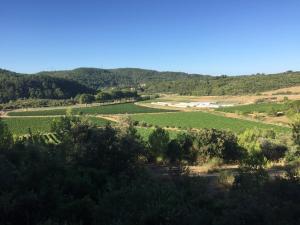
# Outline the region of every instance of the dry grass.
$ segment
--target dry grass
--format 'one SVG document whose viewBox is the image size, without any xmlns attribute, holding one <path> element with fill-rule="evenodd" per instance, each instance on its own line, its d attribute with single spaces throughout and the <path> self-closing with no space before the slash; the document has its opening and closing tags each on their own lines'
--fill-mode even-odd
<svg viewBox="0 0 300 225">
<path fill-rule="evenodd" d="M 300 86 L 295 86 L 293 87 L 283 88 L 275 90 L 264 92 L 263 93 L 263 94 L 268 95 L 272 95 L 276 94 L 275 95 L 279 93 L 280 95 L 280 93 L 289 92 L 296 95 L 299 95 L 300 91 Z"/>
<path fill-rule="evenodd" d="M 268 99 L 273 100 L 270 98 L 276 98 L 275 101 L 281 101 L 286 97 L 287 97 L 292 100 L 300 100 L 300 94 L 290 94 L 272 95 L 272 94 L 280 92 L 285 92 L 291 90 L 291 92 L 296 93 L 300 93 L 300 86 L 296 87 L 294 87 L 282 89 L 280 89 L 268 92 L 265 92 L 260 95 L 248 95 L 232 96 L 226 95 L 228 96 L 182 96 L 175 94 L 166 95 L 166 94 L 157 99 L 154 99 L 153 102 L 161 101 L 162 102 L 200 102 L 202 101 L 215 102 L 240 105 L 238 104 L 250 104 L 254 103 L 258 100 L 263 99 Z M 159 106 L 154 106 L 159 108 L 163 107 L 166 109 L 174 108 L 175 107 Z M 142 103 L 146 106 L 151 107 L 155 107 L 151 104 L 149 103 Z M 192 109 L 183 109 L 186 110 L 194 110 Z"/>
</svg>

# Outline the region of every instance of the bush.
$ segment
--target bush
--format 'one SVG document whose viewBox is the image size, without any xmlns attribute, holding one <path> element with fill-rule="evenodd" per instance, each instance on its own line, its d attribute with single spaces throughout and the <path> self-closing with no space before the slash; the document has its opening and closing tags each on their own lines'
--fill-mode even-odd
<svg viewBox="0 0 300 225">
<path fill-rule="evenodd" d="M 147 127 L 147 123 L 143 121 L 141 122 L 140 123 L 142 127 Z"/>
<path fill-rule="evenodd" d="M 222 159 L 226 162 L 240 160 L 243 155 L 243 150 L 238 146 L 237 138 L 232 132 L 222 131 L 214 129 L 204 129 L 195 134 L 195 139 L 197 148 L 200 156 L 204 158 L 208 157 L 210 158 L 217 157 Z"/>
<path fill-rule="evenodd" d="M 139 121 L 133 121 L 132 125 L 133 123 L 133 126 L 138 126 L 139 125 Z"/>
<path fill-rule="evenodd" d="M 277 161 L 282 158 L 283 158 L 288 149 L 287 150 L 287 146 L 280 144 L 274 143 L 269 140 L 266 139 L 261 142 L 260 146 L 263 156 L 266 157 L 267 160 L 276 161 Z"/>
</svg>

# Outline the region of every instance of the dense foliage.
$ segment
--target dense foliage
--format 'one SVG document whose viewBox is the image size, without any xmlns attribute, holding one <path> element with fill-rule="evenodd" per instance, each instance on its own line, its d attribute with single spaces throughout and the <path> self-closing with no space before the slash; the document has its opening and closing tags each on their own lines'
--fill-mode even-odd
<svg viewBox="0 0 300 225">
<path fill-rule="evenodd" d="M 0 70 L 0 103 L 3 103 L 21 98 L 30 98 L 53 99 L 64 99 L 74 97 L 79 93 L 92 92 L 91 89 L 78 83 L 74 81 L 48 76 L 32 75 L 22 75 L 10 72 L 4 70 Z"/>
<path fill-rule="evenodd" d="M 7 103 L 0 104 L 0 110 L 11 110 L 23 108 L 28 108 L 47 107 L 67 106 L 75 105 L 74 104 L 76 103 L 74 99 L 16 99 L 18 100 L 10 101 Z"/>
<path fill-rule="evenodd" d="M 92 68 L 80 68 L 72 70 L 42 72 L 38 74 L 42 75 L 47 75 L 55 77 L 64 78 L 69 80 L 73 80 L 79 83 L 95 90 L 105 87 L 112 87 L 117 86 L 121 87 L 136 86 L 143 86 L 142 84 L 146 83 L 150 81 L 158 82 L 176 80 L 190 75 L 184 73 L 168 72 L 159 72 L 152 70 L 135 69 L 131 68 L 123 69 L 112 69 L 112 70 Z"/>
<path fill-rule="evenodd" d="M 111 91 L 101 91 L 97 93 L 96 97 L 96 101 L 101 102 L 105 102 L 118 100 L 125 99 L 132 99 L 134 100 L 139 98 L 140 97 L 136 91 L 122 90 L 113 90 Z"/>
<path fill-rule="evenodd" d="M 154 82 L 146 86 L 145 90 L 152 93 L 163 92 L 178 93 L 182 95 L 230 95 L 253 94 L 258 93 L 264 91 L 299 85 L 300 81 L 300 72 L 287 72 L 285 73 L 265 75 L 260 74 L 248 76 L 220 76 L 216 77 L 212 76 L 207 77 L 197 76 L 193 76 L 171 81 L 163 82 L 158 83 Z"/>
<path fill-rule="evenodd" d="M 128 128 L 114 129 L 109 126 L 102 128 L 96 128 L 82 121 L 77 117 L 61 117 L 52 124 L 51 129 L 59 139 L 58 144 L 48 144 L 40 140 L 38 135 L 32 135 L 26 139 L 13 140 L 8 128 L 0 120 L 0 223 L 4 225 L 22 224 L 27 225 L 51 225 L 68 224 L 72 225 L 115 224 L 131 225 L 136 224 L 160 224 L 164 225 L 203 224 L 239 225 L 266 224 L 266 225 L 299 224 L 300 203 L 300 182 L 297 176 L 283 178 L 269 179 L 268 175 L 264 170 L 244 168 L 238 173 L 232 185 L 228 188 L 218 188 L 211 186 L 206 179 L 181 175 L 167 179 L 160 179 L 145 170 L 146 166 L 144 158 L 148 157 L 147 151 L 151 151 L 153 146 L 149 148 L 140 138 L 130 123 Z M 171 162 L 178 151 L 182 152 L 184 157 L 191 151 L 193 140 L 189 135 L 182 135 L 177 138 L 175 143 L 169 140 L 166 132 L 159 128 L 151 137 L 151 143 L 158 143 Z M 211 152 L 215 154 L 219 145 L 221 152 L 234 149 L 230 146 L 237 146 L 237 140 L 229 133 L 224 133 L 214 130 L 203 130 L 196 142 L 203 143 L 198 150 L 209 145 L 214 146 Z M 162 141 L 155 142 L 154 138 L 162 138 Z"/>
</svg>

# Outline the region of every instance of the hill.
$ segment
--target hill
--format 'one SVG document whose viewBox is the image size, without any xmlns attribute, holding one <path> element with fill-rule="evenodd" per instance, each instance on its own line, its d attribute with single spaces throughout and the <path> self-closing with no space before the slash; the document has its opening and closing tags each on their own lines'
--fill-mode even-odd
<svg viewBox="0 0 300 225">
<path fill-rule="evenodd" d="M 195 96 L 204 95 L 236 95 L 255 94 L 261 92 L 273 90 L 283 88 L 295 86 L 300 84 L 300 72 L 284 72 L 286 73 L 271 74 L 267 75 L 263 74 L 252 75 L 238 76 L 214 76 L 200 77 L 194 76 L 177 80 L 158 83 L 152 83 L 146 86 L 146 90 L 149 92 L 164 92 L 177 93 L 183 95 L 197 95 Z"/>
<path fill-rule="evenodd" d="M 5 70 L 0 70 L 0 103 L 19 98 L 49 98 L 56 99 L 73 97 L 79 93 L 90 93 L 103 88 L 112 87 L 136 87 L 141 91 L 147 93 L 177 93 L 183 95 L 236 95 L 253 94 L 261 92 L 300 85 L 300 72 L 293 72 L 291 71 L 282 73 L 266 75 L 262 74 L 239 76 L 214 76 L 195 74 L 191 74 L 180 72 L 161 72 L 153 70 L 148 70 L 132 68 L 106 69 L 90 68 L 79 68 L 72 70 L 50 71 L 45 71 L 34 74 L 21 74 Z"/>
<path fill-rule="evenodd" d="M 106 70 L 108 69 L 86 68 L 78 68 L 73 70 L 53 71 L 41 72 L 37 75 L 45 75 L 49 76 L 62 78 L 75 81 L 79 83 L 95 90 L 105 87 L 120 86 L 120 87 L 137 86 L 141 84 L 152 82 L 156 83 L 161 82 L 177 80 L 193 76 L 185 73 L 175 72 L 160 72 L 152 70 L 148 70 L 132 68 L 125 68 Z"/>
<path fill-rule="evenodd" d="M 122 87 L 143 86 L 143 88 L 146 92 L 155 93 L 161 92 L 176 93 L 184 95 L 229 95 L 250 94 L 298 85 L 300 84 L 300 72 L 293 72 L 291 71 L 282 73 L 265 75 L 263 74 L 236 76 L 214 76 L 195 74 L 191 74 L 179 72 L 161 72 L 153 70 L 148 70 L 132 68 L 111 69 L 109 70 L 93 68 L 77 68 L 79 69 L 50 72 L 42 72 L 37 74 L 41 75 L 45 75 L 62 78 L 75 81 L 79 83 L 95 90 L 105 87 L 118 86 Z"/>
</svg>

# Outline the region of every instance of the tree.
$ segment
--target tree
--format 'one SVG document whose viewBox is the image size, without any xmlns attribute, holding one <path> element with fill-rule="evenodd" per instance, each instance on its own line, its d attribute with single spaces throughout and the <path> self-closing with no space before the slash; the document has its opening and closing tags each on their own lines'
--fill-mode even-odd
<svg viewBox="0 0 300 225">
<path fill-rule="evenodd" d="M 297 114 L 292 120 L 291 126 L 292 128 L 292 137 L 295 144 L 300 145 L 300 115 Z"/>
<path fill-rule="evenodd" d="M 95 102 L 95 98 L 94 95 L 88 94 L 81 94 L 79 98 L 79 103 L 82 104 L 88 104 L 93 102 L 94 100 Z"/>
<path fill-rule="evenodd" d="M 192 134 L 188 133 L 181 133 L 177 135 L 176 139 L 182 151 L 182 159 L 185 160 L 190 163 L 195 163 L 197 159 L 197 152 L 193 147 L 194 138 Z"/>
<path fill-rule="evenodd" d="M 105 92 L 100 91 L 102 92 L 97 93 L 96 98 L 97 101 L 101 102 L 105 102 L 111 100 L 111 95 L 109 93 Z"/>
<path fill-rule="evenodd" d="M 0 150 L 5 150 L 9 149 L 12 145 L 13 143 L 13 139 L 12 135 L 7 126 L 1 119 L 0 117 Z"/>
<path fill-rule="evenodd" d="M 213 129 L 204 129 L 195 134 L 195 139 L 196 145 L 198 149 L 199 155 L 205 160 L 207 158 L 211 158 L 215 157 L 220 158 L 226 161 L 234 161 L 240 159 L 242 156 L 242 150 L 239 146 L 237 142 L 237 137 L 231 132 L 224 131 Z"/>
<path fill-rule="evenodd" d="M 170 139 L 169 137 L 169 133 L 165 130 L 162 128 L 158 127 L 150 134 L 148 140 L 150 148 L 151 154 L 152 159 L 155 159 L 160 156 L 164 156 L 168 148 L 168 144 Z"/>
<path fill-rule="evenodd" d="M 276 161 L 277 161 L 281 158 L 283 158 L 288 149 L 286 145 L 275 143 L 267 139 L 266 139 L 261 142 L 260 146 L 263 156 L 266 157 L 267 160 Z"/>
<path fill-rule="evenodd" d="M 168 144 L 167 148 L 166 153 L 165 152 L 167 158 L 168 158 L 171 163 L 175 163 L 176 161 L 180 161 L 182 157 L 182 149 L 180 145 L 177 141 L 178 140 L 171 140 Z"/>
</svg>

